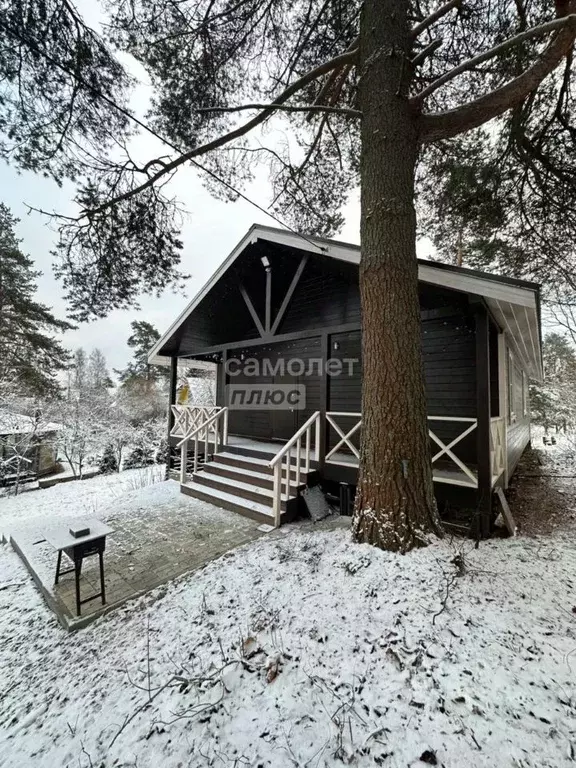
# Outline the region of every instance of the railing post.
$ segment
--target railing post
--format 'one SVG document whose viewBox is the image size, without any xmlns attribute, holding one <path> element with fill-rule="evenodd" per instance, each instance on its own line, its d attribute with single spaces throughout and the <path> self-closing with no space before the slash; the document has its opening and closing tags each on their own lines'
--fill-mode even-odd
<svg viewBox="0 0 576 768">
<path fill-rule="evenodd" d="M 286 466 L 286 471 L 285 500 L 287 501 L 289 497 L 290 490 L 291 468 L 291 452 L 292 448 L 290 447 L 287 452 L 285 456 Z"/>
<path fill-rule="evenodd" d="M 298 489 L 300 482 L 300 473 L 301 451 L 301 437 L 299 437 L 296 444 L 296 489 Z"/>
<path fill-rule="evenodd" d="M 274 467 L 273 501 L 273 509 L 274 523 L 275 527 L 279 527 L 281 518 L 281 503 L 282 481 L 282 462 L 280 459 Z"/>
<path fill-rule="evenodd" d="M 187 461 L 188 441 L 186 440 L 182 443 L 181 454 L 181 467 L 180 480 L 181 484 L 185 484 L 187 480 Z"/>
<path fill-rule="evenodd" d="M 315 461 L 319 463 L 320 462 L 322 434 L 322 428 L 323 420 L 325 420 L 325 413 L 320 413 L 317 417 L 315 421 L 315 444 L 314 453 Z"/>
<path fill-rule="evenodd" d="M 228 408 L 226 407 L 224 411 L 223 422 L 223 431 L 222 442 L 223 446 L 226 446 L 228 442 Z"/>
<path fill-rule="evenodd" d="M 193 470 L 195 474 L 198 470 L 198 434 L 197 432 L 194 438 L 194 457 Z"/>
</svg>

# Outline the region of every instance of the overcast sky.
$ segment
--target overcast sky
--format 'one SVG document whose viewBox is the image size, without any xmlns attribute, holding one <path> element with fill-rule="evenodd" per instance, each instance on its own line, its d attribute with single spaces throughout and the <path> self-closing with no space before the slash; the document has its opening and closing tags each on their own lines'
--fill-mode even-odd
<svg viewBox="0 0 576 768">
<path fill-rule="evenodd" d="M 72 349 L 81 346 L 88 350 L 97 347 L 102 350 L 111 368 L 123 367 L 132 354 L 125 341 L 130 333 L 130 324 L 134 319 L 147 320 L 164 332 L 188 302 L 200 289 L 254 222 L 278 226 L 276 222 L 246 202 L 226 203 L 216 200 L 204 189 L 194 170 L 182 169 L 170 185 L 189 212 L 184 223 L 183 233 L 182 270 L 192 277 L 187 281 L 185 296 L 167 291 L 161 298 L 141 297 L 140 310 L 115 311 L 108 318 L 84 324 L 64 336 L 65 344 Z M 0 198 L 20 220 L 16 233 L 22 240 L 22 249 L 29 254 L 42 274 L 38 282 L 38 300 L 53 307 L 56 314 L 63 317 L 67 310 L 61 283 L 54 278 L 52 270 L 53 258 L 50 254 L 55 242 L 55 234 L 40 213 L 28 212 L 27 205 L 63 213 L 70 212 L 74 189 L 71 184 L 60 188 L 53 182 L 29 173 L 18 174 L 13 168 L 2 166 Z M 341 239 L 358 243 L 359 206 L 354 195 L 346 209 L 347 223 L 341 234 Z M 253 199 L 265 207 L 269 198 L 268 184 L 261 182 L 248 191 Z"/>
</svg>

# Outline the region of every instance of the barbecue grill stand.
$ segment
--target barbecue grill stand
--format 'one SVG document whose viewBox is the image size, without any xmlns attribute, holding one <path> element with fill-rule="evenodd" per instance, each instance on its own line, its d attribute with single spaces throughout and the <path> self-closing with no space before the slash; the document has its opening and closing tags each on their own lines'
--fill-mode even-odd
<svg viewBox="0 0 576 768">
<path fill-rule="evenodd" d="M 69 531 L 59 530 L 46 533 L 46 539 L 58 552 L 55 579 L 55 585 L 58 584 L 60 576 L 73 572 L 75 576 L 76 610 L 77 615 L 81 616 L 81 606 L 96 599 L 100 598 L 103 606 L 106 602 L 104 568 L 103 558 L 106 542 L 106 535 L 113 530 L 99 521 L 91 520 L 86 523 L 91 532 L 87 535 L 75 539 Z M 88 557 L 98 555 L 99 559 L 100 591 L 86 598 L 81 599 L 80 590 L 80 579 L 83 560 Z M 73 563 L 73 567 L 61 571 L 62 557 L 63 552 Z"/>
</svg>

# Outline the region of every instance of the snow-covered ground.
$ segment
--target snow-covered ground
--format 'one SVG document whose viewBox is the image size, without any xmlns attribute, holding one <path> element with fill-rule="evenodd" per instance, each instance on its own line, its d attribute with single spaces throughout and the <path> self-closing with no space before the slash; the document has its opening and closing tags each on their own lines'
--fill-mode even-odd
<svg viewBox="0 0 576 768">
<path fill-rule="evenodd" d="M 0 498 L 0 539 L 14 529 L 38 524 L 40 520 L 55 520 L 74 517 L 106 517 L 105 512 L 112 502 L 122 497 L 126 499 L 129 492 L 152 485 L 162 480 L 165 474 L 165 465 L 153 465 L 145 468 L 129 470 L 118 473 L 59 484 L 47 489 L 30 491 L 20 495 Z"/>
<path fill-rule="evenodd" d="M 0 767 L 62 767 L 297 766 L 467 766 L 553 767 L 573 765 L 576 752 L 576 536 L 558 533 L 554 537 L 488 541 L 475 550 L 472 543 L 445 540 L 402 557 L 352 543 L 347 529 L 302 531 L 290 526 L 211 563 L 202 571 L 158 589 L 74 634 L 66 634 L 45 606 L 15 554 L 5 545 L 0 548 Z M 47 514 L 57 514 L 66 504 L 46 495 L 75 487 L 87 505 L 109 494 L 122 506 L 122 475 L 88 480 L 30 494 Z M 16 507 L 0 503 L 0 518 L 18 516 Z M 123 489 L 133 500 L 133 489 Z"/>
</svg>

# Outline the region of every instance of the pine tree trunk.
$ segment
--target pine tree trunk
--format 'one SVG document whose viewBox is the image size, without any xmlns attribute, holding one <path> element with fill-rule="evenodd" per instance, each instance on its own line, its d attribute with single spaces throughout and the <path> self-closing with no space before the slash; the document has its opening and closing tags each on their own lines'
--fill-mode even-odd
<svg viewBox="0 0 576 768">
<path fill-rule="evenodd" d="M 429 532 L 441 533 L 433 491 L 421 349 L 421 332 L 416 251 L 416 221 L 414 205 L 414 186 L 418 147 L 416 120 L 407 103 L 410 42 L 407 0 L 365 0 L 361 21 L 359 98 L 362 112 L 361 195 L 361 247 L 360 284 L 363 324 L 363 359 L 362 432 L 360 470 L 353 525 L 354 538 L 388 550 L 404 552 L 423 542 Z"/>
</svg>

